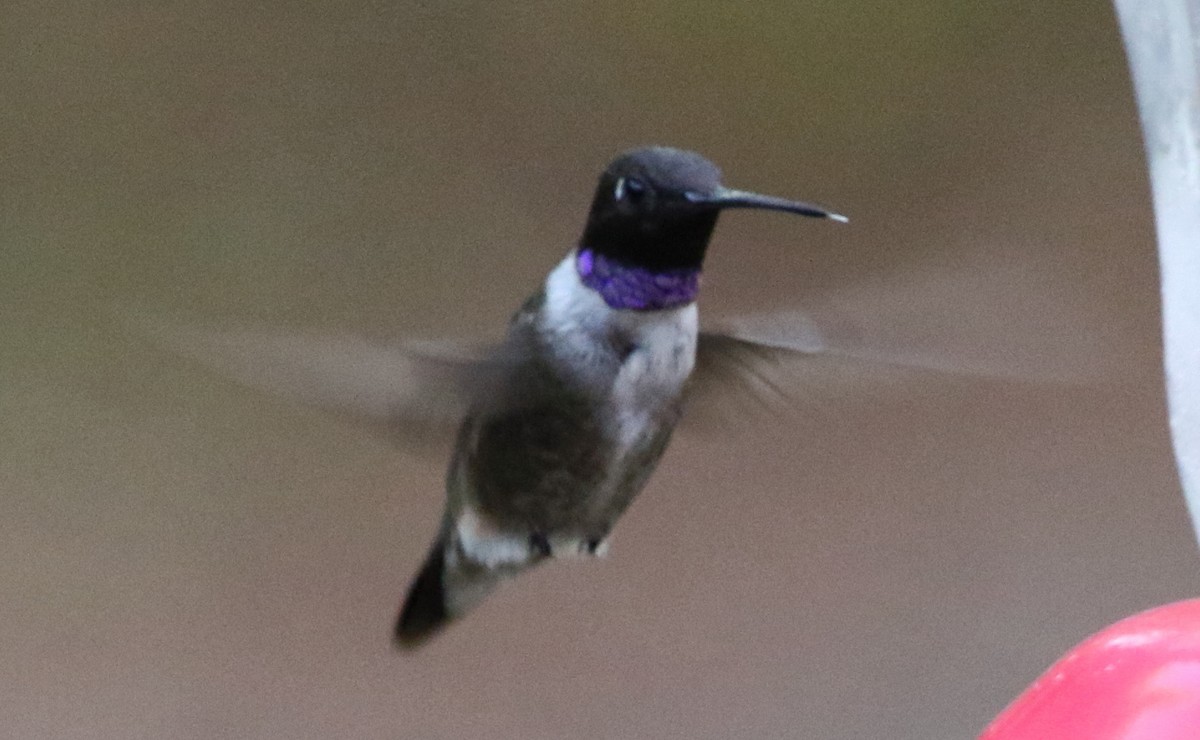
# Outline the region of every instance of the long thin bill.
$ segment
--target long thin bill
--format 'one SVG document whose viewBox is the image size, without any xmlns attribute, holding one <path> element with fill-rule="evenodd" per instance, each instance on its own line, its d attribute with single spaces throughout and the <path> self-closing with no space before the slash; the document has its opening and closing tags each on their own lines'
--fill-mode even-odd
<svg viewBox="0 0 1200 740">
<path fill-rule="evenodd" d="M 713 194 L 688 193 L 686 197 L 693 202 L 711 204 L 720 208 L 752 208 L 783 211 L 816 218 L 825 218 L 844 223 L 848 222 L 848 218 L 843 215 L 830 211 L 814 204 L 791 200 L 723 187 Z"/>
</svg>

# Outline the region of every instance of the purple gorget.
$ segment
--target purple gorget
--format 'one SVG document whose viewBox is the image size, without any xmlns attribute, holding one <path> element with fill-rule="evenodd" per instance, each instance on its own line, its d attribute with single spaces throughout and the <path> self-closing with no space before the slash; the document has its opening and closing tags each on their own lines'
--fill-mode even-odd
<svg viewBox="0 0 1200 740">
<path fill-rule="evenodd" d="M 645 311 L 667 309 L 685 305 L 695 301 L 699 290 L 701 270 L 697 268 L 677 268 L 658 271 L 624 265 L 582 246 L 576 255 L 576 268 L 583 284 L 599 293 L 610 308 Z"/>
</svg>

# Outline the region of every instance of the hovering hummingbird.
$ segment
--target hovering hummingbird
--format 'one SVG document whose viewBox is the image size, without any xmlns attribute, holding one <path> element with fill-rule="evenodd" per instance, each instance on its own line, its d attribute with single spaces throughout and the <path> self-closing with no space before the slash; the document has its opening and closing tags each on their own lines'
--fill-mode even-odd
<svg viewBox="0 0 1200 740">
<path fill-rule="evenodd" d="M 434 542 L 404 601 L 393 634 L 398 647 L 414 648 L 467 612 L 503 580 L 549 559 L 604 554 L 612 527 L 652 474 L 688 402 L 690 417 L 734 399 L 740 412 L 743 397 L 780 399 L 764 368 L 789 355 L 804 355 L 807 389 L 831 378 L 852 377 L 862 354 L 829 347 L 823 335 L 798 315 L 769 316 L 766 327 L 743 323 L 720 332 L 699 330 L 697 306 L 704 257 L 720 213 L 731 208 L 767 209 L 844 222 L 846 218 L 818 206 L 724 187 L 718 167 L 697 153 L 651 146 L 621 154 L 602 172 L 581 239 L 512 318 L 505 339 L 493 348 L 447 342 L 372 343 L 345 336 L 283 335 L 270 331 L 208 331 L 138 320 L 143 330 L 175 349 L 246 383 L 381 425 L 410 442 L 426 442 L 430 428 L 458 422 L 457 440 L 447 474 L 444 516 Z"/>
<path fill-rule="evenodd" d="M 471 609 L 502 580 L 549 559 L 603 554 L 611 529 L 655 469 L 680 418 L 693 369 L 723 367 L 716 355 L 748 350 L 751 342 L 698 331 L 697 303 L 705 254 L 721 210 L 732 208 L 768 209 L 845 222 L 847 218 L 814 205 L 724 187 L 718 167 L 697 153 L 654 146 L 621 154 L 602 172 L 581 239 L 512 318 L 504 342 L 475 368 L 474 398 L 459 431 L 446 482 L 447 501 L 441 526 L 424 564 L 410 588 L 395 627 L 396 643 L 413 648 Z"/>
</svg>

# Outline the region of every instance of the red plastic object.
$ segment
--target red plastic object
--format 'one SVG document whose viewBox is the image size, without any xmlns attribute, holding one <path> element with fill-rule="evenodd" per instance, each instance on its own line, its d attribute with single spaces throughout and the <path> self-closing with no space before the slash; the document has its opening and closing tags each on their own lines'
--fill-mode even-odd
<svg viewBox="0 0 1200 740">
<path fill-rule="evenodd" d="M 979 740 L 1200 740 L 1200 599 L 1172 603 L 1129 617 L 1088 638 L 1064 656 L 1003 711 L 983 733 Z"/>
</svg>

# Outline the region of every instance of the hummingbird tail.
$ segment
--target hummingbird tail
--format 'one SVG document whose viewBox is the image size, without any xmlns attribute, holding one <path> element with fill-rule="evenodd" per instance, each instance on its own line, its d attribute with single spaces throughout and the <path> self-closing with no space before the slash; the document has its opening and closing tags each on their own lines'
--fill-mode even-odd
<svg viewBox="0 0 1200 740">
<path fill-rule="evenodd" d="M 442 628 L 450 619 L 445 597 L 445 559 L 446 544 L 444 538 L 439 538 L 432 547 L 423 566 L 411 585 L 395 626 L 394 639 L 397 646 L 406 649 L 416 648 Z"/>
<path fill-rule="evenodd" d="M 477 603 L 503 579 L 505 574 L 497 569 L 486 567 L 463 558 L 457 553 L 448 553 L 447 539 L 444 535 L 434 543 L 423 566 L 411 585 L 395 626 L 394 640 L 397 647 L 405 650 L 417 648 Z"/>
</svg>

